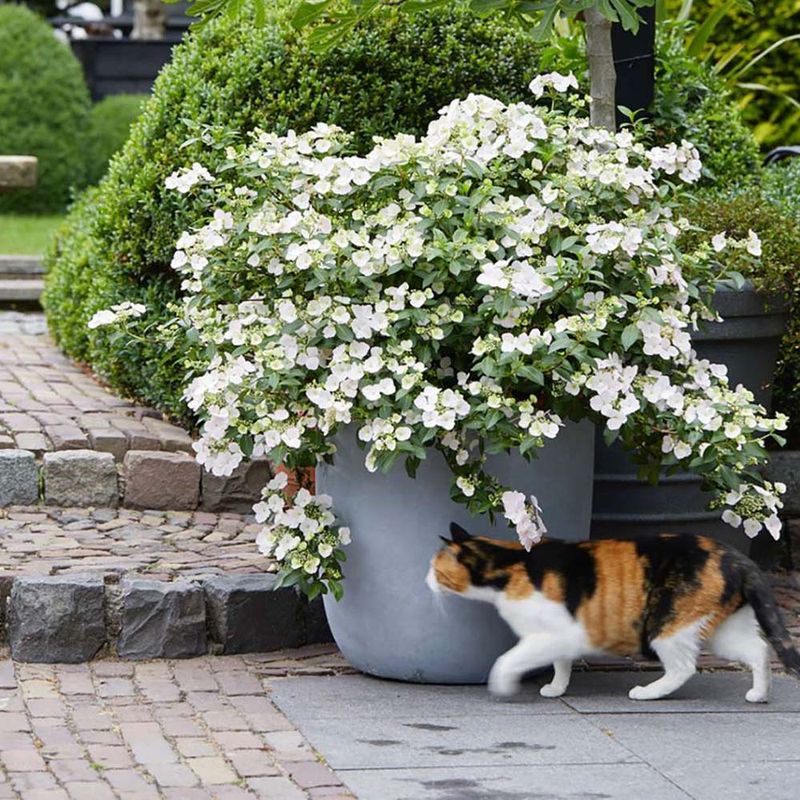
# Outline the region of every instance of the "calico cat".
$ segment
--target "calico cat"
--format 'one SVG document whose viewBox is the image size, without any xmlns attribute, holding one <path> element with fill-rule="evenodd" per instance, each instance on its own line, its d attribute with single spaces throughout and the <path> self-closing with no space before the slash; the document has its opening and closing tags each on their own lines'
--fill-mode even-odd
<svg viewBox="0 0 800 800">
<path fill-rule="evenodd" d="M 752 670 L 753 685 L 746 695 L 747 702 L 768 702 L 771 681 L 769 647 L 760 634 L 760 629 L 790 672 L 800 678 L 800 653 L 794 648 L 765 576 L 752 561 L 731 547 L 701 536 L 667 534 L 645 539 L 570 542 L 543 540 L 527 553 L 519 543 L 472 536 L 453 523 L 450 539 L 432 559 L 426 583 L 435 592 L 445 591 L 494 604 L 521 641 L 496 661 L 489 676 L 489 691 L 502 697 L 515 693 L 525 672 L 552 664 L 555 677 L 539 691 L 544 697 L 559 697 L 568 688 L 573 660 L 588 655 L 607 653 L 630 655 L 640 653 L 661 660 L 665 674 L 651 683 L 631 689 L 628 696 L 635 700 L 660 699 L 674 692 L 694 674 L 701 641 L 707 640 L 713 652 L 722 658 L 742 662 Z"/>
</svg>

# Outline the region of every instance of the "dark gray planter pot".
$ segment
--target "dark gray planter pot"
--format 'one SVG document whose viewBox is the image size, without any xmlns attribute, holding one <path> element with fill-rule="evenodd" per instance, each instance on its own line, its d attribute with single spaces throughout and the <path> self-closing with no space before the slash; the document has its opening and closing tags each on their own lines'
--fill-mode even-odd
<svg viewBox="0 0 800 800">
<path fill-rule="evenodd" d="M 636 478 L 637 466 L 619 445 L 606 447 L 599 432 L 595 454 L 595 481 L 592 523 L 592 539 L 619 536 L 646 536 L 664 532 L 688 532 L 708 535 L 735 545 L 748 553 L 752 540 L 721 521 L 719 512 L 706 511 L 710 495 L 700 490 L 700 479 L 687 473 L 663 477 L 656 487 Z M 715 294 L 714 305 L 725 321 L 713 323 L 692 336 L 696 350 L 701 357 L 727 365 L 731 385 L 743 384 L 753 392 L 758 402 L 769 408 L 772 400 L 772 385 L 779 346 L 787 322 L 786 305 L 778 298 L 759 295 L 750 287 L 740 290 L 721 288 Z"/>
<path fill-rule="evenodd" d="M 419 468 L 416 480 L 409 479 L 399 462 L 388 475 L 368 472 L 363 465 L 364 453 L 357 445 L 354 432 L 350 429 L 337 438 L 336 465 L 317 468 L 317 490 L 332 495 L 339 518 L 352 529 L 352 543 L 347 549 L 343 600 L 339 602 L 326 595 L 325 606 L 332 634 L 346 658 L 358 669 L 380 677 L 428 683 L 483 683 L 494 660 L 517 640 L 491 605 L 433 594 L 424 583 L 432 556 L 441 545 L 439 535 L 448 535 L 449 522 L 456 521 L 470 531 L 512 540 L 517 536 L 502 519 L 472 518 L 465 508 L 449 499 L 451 475 L 443 457 L 434 450 Z M 580 540 L 588 536 L 591 510 L 594 435 L 591 423 L 568 424 L 555 441 L 548 442 L 537 460 L 529 463 L 516 454 L 491 457 L 490 472 L 507 485 L 540 498 L 550 536 Z"/>
</svg>

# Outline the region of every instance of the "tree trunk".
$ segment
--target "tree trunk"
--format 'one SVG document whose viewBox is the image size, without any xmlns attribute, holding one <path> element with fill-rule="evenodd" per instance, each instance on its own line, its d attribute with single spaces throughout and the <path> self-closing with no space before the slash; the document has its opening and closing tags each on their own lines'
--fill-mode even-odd
<svg viewBox="0 0 800 800">
<path fill-rule="evenodd" d="M 604 17 L 595 7 L 584 11 L 587 51 L 591 85 L 591 104 L 590 115 L 592 124 L 612 131 L 616 130 L 616 116 L 615 99 L 616 77 L 612 45 L 612 22 Z"/>
<path fill-rule="evenodd" d="M 159 0 L 134 0 L 134 23 L 131 38 L 138 40 L 160 40 L 164 38 L 166 23 L 166 14 L 163 3 Z"/>
</svg>

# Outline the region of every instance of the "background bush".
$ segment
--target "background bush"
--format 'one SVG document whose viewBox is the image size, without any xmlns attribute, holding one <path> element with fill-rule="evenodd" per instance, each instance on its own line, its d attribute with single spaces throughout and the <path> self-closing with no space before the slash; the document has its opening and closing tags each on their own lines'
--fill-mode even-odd
<svg viewBox="0 0 800 800">
<path fill-rule="evenodd" d="M 83 142 L 88 126 L 90 101 L 80 65 L 67 46 L 57 40 L 46 22 L 24 7 L 12 5 L 0 5 L 0 154 L 36 155 L 39 160 L 38 184 L 35 189 L 16 191 L 12 194 L 0 195 L 0 211 L 31 212 L 47 212 L 63 210 L 69 201 L 71 187 L 84 182 L 84 163 Z"/>
<path fill-rule="evenodd" d="M 131 126 L 141 113 L 144 103 L 148 99 L 148 95 L 120 94 L 105 98 L 92 106 L 88 138 L 85 144 L 86 170 L 85 180 L 87 184 L 92 185 L 98 182 L 106 172 L 111 157 L 122 148 L 128 138 Z"/>
<path fill-rule="evenodd" d="M 708 64 L 686 54 L 686 27 L 679 24 L 662 24 L 658 32 L 656 68 L 656 90 L 652 119 L 657 139 L 663 143 L 686 138 L 696 144 L 701 154 L 706 175 L 705 184 L 721 187 L 750 178 L 757 181 L 761 171 L 761 157 L 758 145 L 751 130 L 743 120 L 742 115 L 725 83 Z"/>
<path fill-rule="evenodd" d="M 726 195 L 715 192 L 687 203 L 684 213 L 697 226 L 713 234 L 725 230 L 734 238 L 746 238 L 750 230 L 756 231 L 762 240 L 763 254 L 758 272 L 751 272 L 743 265 L 732 264 L 749 278 L 759 290 L 784 295 L 789 309 L 789 325 L 781 345 L 774 387 L 774 408 L 790 416 L 790 425 L 787 436 L 791 447 L 800 447 L 800 325 L 800 209 L 800 204 L 787 200 L 781 208 L 772 201 L 776 195 L 751 187 L 746 190 L 738 189 Z M 696 243 L 703 234 L 695 231 L 686 236 L 690 243 Z M 766 184 L 771 183 L 771 174 L 779 168 L 766 169 Z M 781 168 L 782 173 L 789 173 L 789 169 Z M 795 199 L 799 189 L 795 184 Z"/>
<path fill-rule="evenodd" d="M 712 57 L 716 60 L 744 43 L 744 48 L 734 63 L 741 63 L 783 38 L 800 32 L 800 2 L 796 0 L 753 0 L 753 14 L 743 10 L 732 10 L 717 25 L 710 40 L 714 47 Z M 741 99 L 745 121 L 753 128 L 757 139 L 768 149 L 781 144 L 800 144 L 800 110 L 788 101 L 766 92 L 743 90 L 736 100 Z M 767 85 L 800 101 L 800 40 L 795 40 L 770 53 L 742 77 L 749 83 Z M 691 17 L 699 24 L 706 19 L 710 10 L 724 4 L 733 7 L 729 0 L 694 0 Z M 673 14 L 681 6 L 681 0 L 669 0 L 668 7 Z"/>
<path fill-rule="evenodd" d="M 441 106 L 472 91 L 486 92 L 507 101 L 529 98 L 527 84 L 537 71 L 539 46 L 512 24 L 496 20 L 481 20 L 462 10 L 450 10 L 415 16 L 383 17 L 358 30 L 344 45 L 320 56 L 308 52 L 303 34 L 294 33 L 279 10 L 264 28 L 255 28 L 249 20 L 219 20 L 174 50 L 172 61 L 157 79 L 153 96 L 96 192 L 76 205 L 46 257 L 50 272 L 43 300 L 53 335 L 70 355 L 90 363 L 115 386 L 182 417 L 186 410 L 180 398 L 186 343 L 179 339 L 171 352 L 103 332 L 86 330 L 86 321 L 97 310 L 124 299 L 144 302 L 158 314 L 177 293 L 176 279 L 169 266 L 176 238 L 193 219 L 187 199 L 164 189 L 164 179 L 174 170 L 208 153 L 199 139 L 182 147 L 203 125 L 244 130 L 259 126 L 284 133 L 290 126 L 302 131 L 323 119 L 355 132 L 357 148 L 368 149 L 373 134 L 422 133 Z"/>
<path fill-rule="evenodd" d="M 763 183 L 764 196 L 784 213 L 795 218 L 800 226 L 800 156 L 787 159 L 764 170 Z"/>
<path fill-rule="evenodd" d="M 189 199 L 164 189 L 164 180 L 171 172 L 200 158 L 213 172 L 201 135 L 202 126 L 212 126 L 216 137 L 225 129 L 247 130 L 257 125 L 281 133 L 292 127 L 303 131 L 322 119 L 354 132 L 358 150 L 369 148 L 373 134 L 422 133 L 441 106 L 474 90 L 508 101 L 530 99 L 527 83 L 540 70 L 574 68 L 577 74 L 586 74 L 581 47 L 572 42 L 565 49 L 542 48 L 510 21 L 477 18 L 464 10 L 450 9 L 418 15 L 381 16 L 353 33 L 345 43 L 320 56 L 308 52 L 303 35 L 290 29 L 280 9 L 263 29 L 254 28 L 248 21 L 221 20 L 202 30 L 174 51 L 173 59 L 158 78 L 153 96 L 90 202 L 78 203 L 47 256 L 50 274 L 44 297 L 50 326 L 57 341 L 74 357 L 89 362 L 115 386 L 180 417 L 187 413 L 180 398 L 186 366 L 191 370 L 189 344 L 176 333 L 173 347 L 167 351 L 101 330 L 87 331 L 86 322 L 95 311 L 123 300 L 146 303 L 153 311 L 148 319 L 164 319 L 166 304 L 177 296 L 177 280 L 168 266 L 178 235 L 195 220 Z M 720 179 L 731 172 L 739 176 L 758 168 L 755 145 L 714 78 L 668 47 L 670 39 L 660 38 L 659 81 L 670 81 L 669 92 L 661 90 L 655 116 L 658 136 L 663 140 L 691 136 Z M 718 113 L 714 124 L 704 125 L 702 114 Z M 683 104 L 681 115 L 666 106 L 674 102 Z M 80 271 L 92 274 L 78 281 Z"/>
</svg>

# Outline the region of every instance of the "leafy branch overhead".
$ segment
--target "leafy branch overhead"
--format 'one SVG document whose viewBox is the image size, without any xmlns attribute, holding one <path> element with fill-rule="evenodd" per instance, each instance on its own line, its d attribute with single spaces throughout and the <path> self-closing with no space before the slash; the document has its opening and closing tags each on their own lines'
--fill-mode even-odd
<svg viewBox="0 0 800 800">
<path fill-rule="evenodd" d="M 621 23 L 626 30 L 637 31 L 641 22 L 637 10 L 654 5 L 654 0 L 469 0 L 465 3 L 474 14 L 482 16 L 498 13 L 506 15 L 530 31 L 535 38 L 543 40 L 549 36 L 556 16 L 575 17 L 589 10 L 595 10 L 608 20 Z M 293 17 L 294 26 L 301 29 L 312 23 L 322 22 L 310 35 L 311 46 L 323 48 L 330 46 L 342 39 L 351 29 L 374 13 L 391 7 L 407 14 L 430 10 L 457 3 L 461 0 L 343 0 L 302 0 Z"/>
<path fill-rule="evenodd" d="M 626 30 L 637 31 L 640 23 L 639 9 L 653 6 L 656 0 L 300 0 L 293 16 L 293 25 L 299 29 L 321 22 L 310 35 L 312 46 L 323 48 L 333 45 L 358 24 L 377 12 L 391 10 L 409 13 L 432 10 L 452 5 L 465 5 L 478 16 L 501 13 L 529 29 L 537 39 L 547 38 L 556 16 L 575 17 L 588 10 L 597 10 L 605 19 L 621 23 Z M 188 13 L 201 18 L 201 24 L 224 14 L 233 16 L 251 10 L 260 25 L 266 18 L 271 0 L 198 0 L 188 8 Z M 180 0 L 164 0 L 174 4 Z"/>
</svg>

